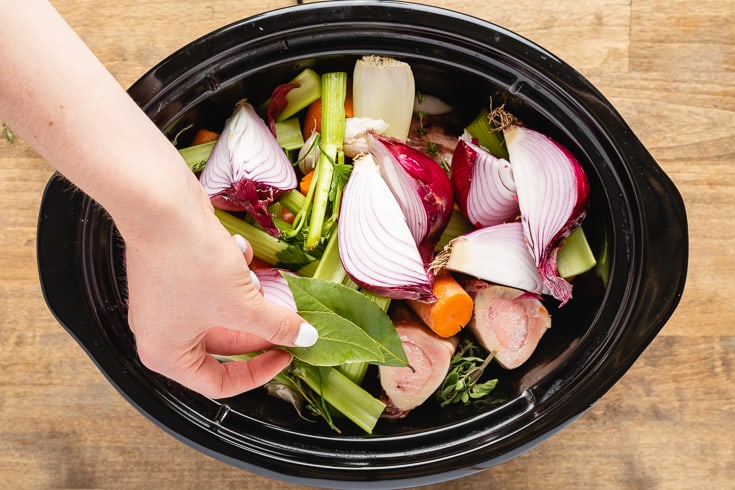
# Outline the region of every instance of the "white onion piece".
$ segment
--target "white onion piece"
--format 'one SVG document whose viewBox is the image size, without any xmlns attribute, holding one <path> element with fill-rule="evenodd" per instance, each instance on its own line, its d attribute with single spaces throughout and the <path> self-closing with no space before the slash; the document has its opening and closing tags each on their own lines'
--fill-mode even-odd
<svg viewBox="0 0 735 490">
<path fill-rule="evenodd" d="M 367 55 L 356 61 L 353 72 L 353 113 L 355 117 L 367 117 L 375 119 L 381 119 L 389 124 L 386 135 L 405 141 L 408 135 L 413 113 L 413 105 L 415 93 L 415 83 L 411 67 L 408 63 L 387 56 Z"/>
<path fill-rule="evenodd" d="M 301 172 L 305 175 L 314 170 L 316 163 L 318 160 L 321 152 L 320 151 L 318 143 L 318 138 L 320 137 L 320 133 L 316 132 L 312 132 L 310 136 L 306 140 L 300 149 L 298 155 L 298 166 Z"/>
<path fill-rule="evenodd" d="M 261 287 L 261 291 L 266 299 L 276 304 L 284 306 L 296 311 L 297 307 L 292 293 L 285 278 L 283 277 L 282 273 L 290 273 L 279 268 L 264 268 L 262 269 L 253 269 L 253 271 L 260 281 Z"/>
<path fill-rule="evenodd" d="M 232 116 L 228 119 L 200 177 L 200 182 L 212 200 L 213 205 L 219 208 L 232 211 L 247 211 L 268 231 L 274 234 L 279 234 L 272 222 L 272 218 L 265 208 L 283 191 L 295 188 L 297 184 L 297 178 L 291 163 L 263 120 L 257 114 L 252 106 L 244 100 L 238 103 Z"/>
<path fill-rule="evenodd" d="M 541 278 L 524 239 L 522 223 L 516 221 L 483 228 L 453 239 L 437 257 L 431 266 L 438 269 L 444 268 L 490 282 L 540 294 L 549 294 L 548 289 Z"/>
<path fill-rule="evenodd" d="M 362 153 L 368 153 L 367 133 L 384 134 L 390 125 L 381 119 L 375 119 L 364 117 L 352 117 L 345 120 L 345 133 L 343 145 L 343 150 L 346 156 L 353 158 Z"/>
<path fill-rule="evenodd" d="M 452 183 L 458 205 L 467 219 L 477 227 L 487 227 L 513 220 L 519 215 L 519 209 L 515 183 L 510 162 L 504 159 L 496 157 L 483 148 L 462 137 L 459 141 L 455 149 L 452 160 Z"/>
<path fill-rule="evenodd" d="M 445 114 L 452 111 L 453 107 L 441 99 L 435 96 L 426 94 L 418 94 L 415 96 L 413 109 L 415 113 L 422 112 L 429 115 L 438 115 Z"/>
<path fill-rule="evenodd" d="M 517 190 L 523 230 L 529 249 L 541 276 L 552 295 L 560 301 L 562 305 L 571 299 L 572 285 L 558 275 L 556 264 L 556 254 L 564 238 L 576 229 L 585 217 L 589 193 L 589 184 L 585 173 L 574 157 L 564 148 L 551 138 L 539 132 L 520 126 L 510 126 L 504 133 Z"/>
<path fill-rule="evenodd" d="M 377 294 L 396 299 L 413 299 L 425 301 L 435 300 L 432 291 L 432 282 L 430 274 L 426 269 L 405 218 L 396 200 L 380 174 L 379 169 L 371 155 L 365 154 L 354 160 L 354 169 L 344 190 L 338 225 L 338 244 L 343 267 L 352 280 L 360 286 Z"/>
</svg>

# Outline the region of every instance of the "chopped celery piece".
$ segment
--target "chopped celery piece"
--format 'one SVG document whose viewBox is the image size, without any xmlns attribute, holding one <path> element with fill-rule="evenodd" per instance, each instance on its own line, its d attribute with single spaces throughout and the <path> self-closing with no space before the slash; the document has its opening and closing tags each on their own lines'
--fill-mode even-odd
<svg viewBox="0 0 735 490">
<path fill-rule="evenodd" d="M 320 75 L 310 68 L 306 68 L 287 83 L 295 85 L 286 95 L 286 105 L 280 114 L 277 115 L 276 120 L 278 122 L 286 120 L 290 118 L 313 102 L 321 97 L 321 82 Z M 259 107 L 258 113 L 264 114 L 267 112 L 270 101 L 270 97 Z"/>
<path fill-rule="evenodd" d="M 314 261 L 298 269 L 296 272 L 299 276 L 306 277 L 313 277 L 314 274 L 319 264 L 319 261 Z"/>
<path fill-rule="evenodd" d="M 391 299 L 386 297 L 375 294 L 365 290 L 359 291 L 364 295 L 370 299 L 385 311 L 387 312 L 391 302 Z"/>
<path fill-rule="evenodd" d="M 337 231 L 335 230 L 329 239 L 322 255 L 314 272 L 313 277 L 315 278 L 343 284 L 348 277 L 346 272 L 343 267 L 339 253 L 338 244 Z"/>
<path fill-rule="evenodd" d="M 303 146 L 304 142 L 299 121 L 298 118 L 291 118 L 287 120 L 274 123 L 275 124 L 277 139 L 280 145 L 286 152 L 297 151 Z"/>
<path fill-rule="evenodd" d="M 465 129 L 473 138 L 477 139 L 478 144 L 487 149 L 490 153 L 499 158 L 508 159 L 508 154 L 505 142 L 501 132 L 494 129 L 488 118 L 489 113 L 488 109 L 483 109 Z"/>
<path fill-rule="evenodd" d="M 337 367 L 340 372 L 356 384 L 360 385 L 363 381 L 369 367 L 369 363 L 361 362 L 356 362 L 352 363 L 344 363 Z"/>
<path fill-rule="evenodd" d="M 582 227 L 578 227 L 574 232 L 565 239 L 562 246 L 557 253 L 557 266 L 559 275 L 564 278 L 570 278 L 579 275 L 592 269 L 596 264 L 596 260 L 587 240 Z"/>
<path fill-rule="evenodd" d="M 384 410 L 386 405 L 347 377 L 335 368 L 316 367 L 300 362 L 295 362 L 292 371 L 294 375 L 305 382 L 308 386 L 322 397 L 325 401 L 367 433 L 371 434 Z"/>
<path fill-rule="evenodd" d="M 189 167 L 194 172 L 198 172 L 203 169 L 216 143 L 216 141 L 209 142 L 184 148 L 180 149 L 179 152 Z"/>
<path fill-rule="evenodd" d="M 304 205 L 306 198 L 299 190 L 295 189 L 289 191 L 285 193 L 280 197 L 278 201 L 282 206 L 288 210 L 293 213 L 297 213 L 301 210 Z"/>
<path fill-rule="evenodd" d="M 440 252 L 448 243 L 448 242 L 457 237 L 473 231 L 475 228 L 458 209 L 453 209 L 450 219 L 448 223 L 434 248 L 435 251 Z"/>
<path fill-rule="evenodd" d="M 250 243 L 256 257 L 275 266 L 293 270 L 314 261 L 315 258 L 307 254 L 299 247 L 267 233 L 263 229 L 248 223 L 225 211 L 215 208 L 215 214 L 226 229 L 233 234 L 240 234 Z"/>
</svg>

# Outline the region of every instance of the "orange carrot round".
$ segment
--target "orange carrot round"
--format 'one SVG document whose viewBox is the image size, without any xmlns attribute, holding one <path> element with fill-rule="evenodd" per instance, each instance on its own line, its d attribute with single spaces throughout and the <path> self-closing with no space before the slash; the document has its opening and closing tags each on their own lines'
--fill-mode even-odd
<svg viewBox="0 0 735 490">
<path fill-rule="evenodd" d="M 468 324 L 472 317 L 474 304 L 472 298 L 452 276 L 449 272 L 443 270 L 437 273 L 433 287 L 433 292 L 437 299 L 435 303 L 425 303 L 417 301 L 407 301 L 410 307 L 428 327 L 441 337 L 450 337 L 457 334 Z"/>
<path fill-rule="evenodd" d="M 311 185 L 314 175 L 314 169 L 302 177 L 299 184 L 299 190 L 303 195 L 307 195 L 309 189 Z"/>
<path fill-rule="evenodd" d="M 206 143 L 217 140 L 219 137 L 219 133 L 205 129 L 199 129 L 195 135 L 191 143 L 192 146 Z"/>
</svg>

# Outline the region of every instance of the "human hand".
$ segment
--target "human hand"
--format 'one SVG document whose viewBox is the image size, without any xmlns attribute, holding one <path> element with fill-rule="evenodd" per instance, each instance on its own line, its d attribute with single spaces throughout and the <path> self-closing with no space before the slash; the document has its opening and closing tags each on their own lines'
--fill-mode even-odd
<svg viewBox="0 0 735 490">
<path fill-rule="evenodd" d="M 164 227 L 176 230 L 176 234 L 160 233 L 153 239 L 126 239 L 126 256 L 129 296 L 129 324 L 135 336 L 140 360 L 149 368 L 193 390 L 213 398 L 229 397 L 264 384 L 289 364 L 292 355 L 283 349 L 271 349 L 246 361 L 219 363 L 211 354 L 230 355 L 254 352 L 280 345 L 309 346 L 317 340 L 316 330 L 291 309 L 268 302 L 254 285 L 247 265 L 252 259 L 252 249 L 242 250 L 214 216 L 210 209 L 200 213 L 189 212 L 183 227 Z"/>
</svg>

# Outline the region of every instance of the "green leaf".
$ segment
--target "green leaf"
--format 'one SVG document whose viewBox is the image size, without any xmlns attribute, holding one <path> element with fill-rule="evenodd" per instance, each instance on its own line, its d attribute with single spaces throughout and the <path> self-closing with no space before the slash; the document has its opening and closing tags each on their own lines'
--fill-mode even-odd
<svg viewBox="0 0 735 490">
<path fill-rule="evenodd" d="M 383 353 L 378 344 L 369 337 L 360 327 L 332 312 L 316 311 L 298 311 L 302 317 L 317 328 L 319 332 L 319 340 L 315 346 L 308 348 L 289 348 L 296 358 L 314 366 L 335 366 L 349 362 L 384 363 Z"/>
<path fill-rule="evenodd" d="M 383 309 L 356 290 L 330 281 L 288 275 L 284 275 L 295 300 L 299 314 L 316 327 L 320 335 L 318 343 L 310 348 L 308 355 L 321 361 L 318 365 L 335 365 L 345 362 L 366 362 L 390 366 L 407 366 L 408 362 L 400 339 L 392 322 Z M 372 359 L 361 359 L 348 357 L 352 355 L 363 355 L 376 349 L 379 354 Z M 292 349 L 295 356 L 305 355 L 301 349 Z"/>
</svg>

